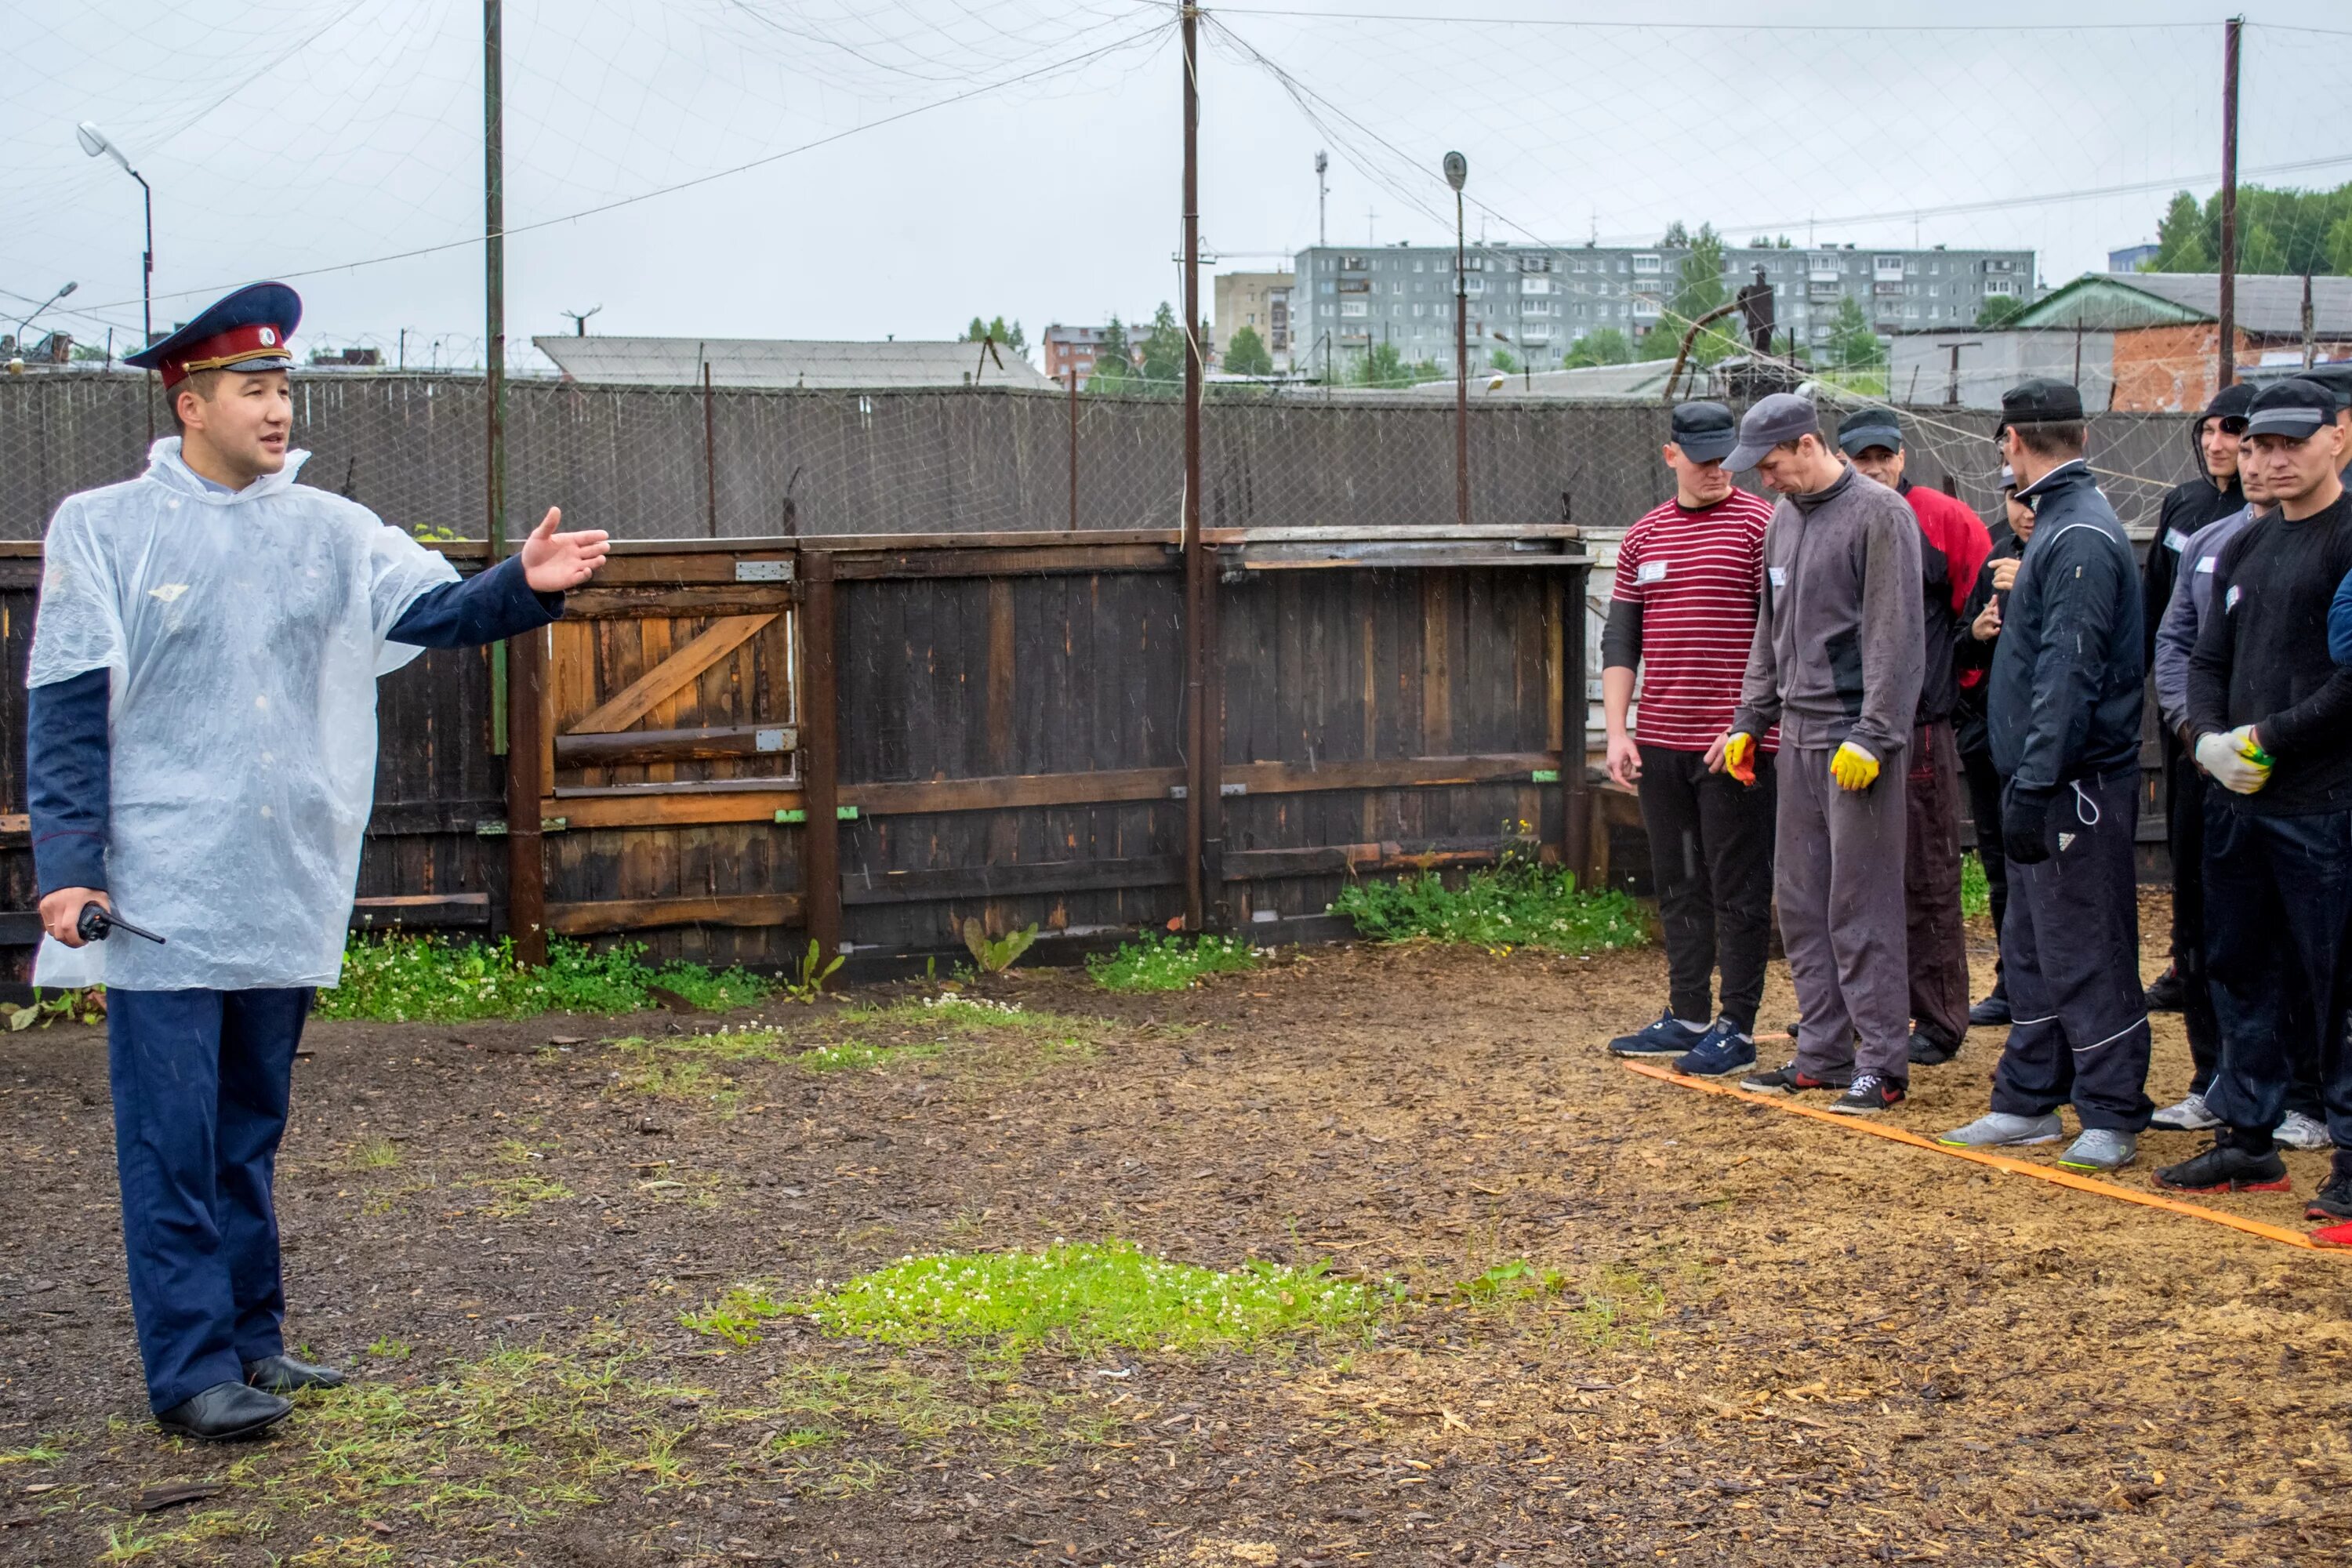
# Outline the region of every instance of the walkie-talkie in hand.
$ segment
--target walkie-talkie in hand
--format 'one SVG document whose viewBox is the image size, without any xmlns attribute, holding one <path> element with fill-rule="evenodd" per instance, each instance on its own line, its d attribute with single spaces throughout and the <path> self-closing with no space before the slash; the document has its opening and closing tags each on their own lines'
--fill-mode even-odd
<svg viewBox="0 0 2352 1568">
<path fill-rule="evenodd" d="M 118 929 L 160 945 L 165 944 L 166 939 L 129 921 L 94 900 L 85 903 L 77 921 L 77 931 L 86 942 L 105 941 L 111 931 Z"/>
</svg>

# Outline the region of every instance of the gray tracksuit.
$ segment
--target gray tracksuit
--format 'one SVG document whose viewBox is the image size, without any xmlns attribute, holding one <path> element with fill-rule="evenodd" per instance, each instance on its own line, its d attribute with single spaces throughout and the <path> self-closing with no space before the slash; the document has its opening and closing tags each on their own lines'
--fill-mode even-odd
<svg viewBox="0 0 2352 1568">
<path fill-rule="evenodd" d="M 1920 530 L 1911 509 L 1896 493 L 1850 468 L 1824 491 L 1780 500 L 1766 534 L 1766 614 L 1758 624 L 1733 728 L 1760 736 L 1776 721 L 1780 728 L 1775 889 L 1783 936 L 1801 1012 L 1795 1066 L 1809 1076 L 1842 1083 L 1858 1069 L 1907 1083 L 1909 1023 L 1904 856 L 1906 837 L 1905 756 L 1923 679 Z M 1865 791 L 1845 792 L 1830 776 L 1831 757 L 1849 740 L 1879 760 L 1880 774 Z"/>
</svg>

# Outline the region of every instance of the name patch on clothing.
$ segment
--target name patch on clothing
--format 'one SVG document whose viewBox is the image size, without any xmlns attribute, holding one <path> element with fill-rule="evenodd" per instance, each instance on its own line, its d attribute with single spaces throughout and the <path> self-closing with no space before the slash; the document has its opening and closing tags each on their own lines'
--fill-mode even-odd
<svg viewBox="0 0 2352 1568">
<path fill-rule="evenodd" d="M 2215 569 L 2216 556 L 2207 556 L 2199 561 L 2194 569 L 2197 574 L 2211 574 Z"/>
<path fill-rule="evenodd" d="M 1788 573 L 1786 568 L 1777 567 L 1768 567 L 1768 574 L 1772 585 L 1777 588 L 1785 588 L 1788 581 Z"/>
<path fill-rule="evenodd" d="M 2176 552 L 2183 552 L 2189 542 L 2189 537 L 2181 531 L 2176 528 L 2168 530 L 2163 542 L 2167 548 Z"/>
<path fill-rule="evenodd" d="M 2242 590 L 2240 586 L 2233 584 L 2227 592 L 2224 601 L 2225 613 L 2234 610 L 2241 599 Z"/>
<path fill-rule="evenodd" d="M 1643 562 L 1639 567 L 1637 574 L 1637 584 L 1643 585 L 1664 581 L 1668 574 L 1669 563 L 1664 561 Z"/>
</svg>

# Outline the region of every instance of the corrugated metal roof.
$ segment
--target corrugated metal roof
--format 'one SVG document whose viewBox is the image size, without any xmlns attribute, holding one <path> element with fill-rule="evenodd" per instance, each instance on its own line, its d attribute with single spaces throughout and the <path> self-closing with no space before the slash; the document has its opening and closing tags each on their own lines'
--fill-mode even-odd
<svg viewBox="0 0 2352 1568">
<path fill-rule="evenodd" d="M 959 388 L 970 384 L 1052 390 L 1055 384 L 1024 357 L 1000 346 L 1002 367 L 992 356 L 982 365 L 981 345 L 956 342 L 857 342 L 546 335 L 531 341 L 571 378 L 583 382 L 675 386 L 699 386 L 707 361 L 714 386 L 824 389 Z"/>
<path fill-rule="evenodd" d="M 2083 327 L 2093 330 L 2121 330 L 2218 318 L 2220 274 L 2138 273 L 2129 275 L 2087 274 L 2058 289 L 2021 312 L 2013 325 L 2021 330 Z M 2264 336 L 2292 336 L 2301 333 L 2304 279 L 2300 275 L 2239 275 L 2235 281 L 2234 318 L 2240 331 Z M 2314 276 L 2312 286 L 2315 330 L 2324 336 L 2340 336 L 2352 331 L 2352 277 Z"/>
</svg>

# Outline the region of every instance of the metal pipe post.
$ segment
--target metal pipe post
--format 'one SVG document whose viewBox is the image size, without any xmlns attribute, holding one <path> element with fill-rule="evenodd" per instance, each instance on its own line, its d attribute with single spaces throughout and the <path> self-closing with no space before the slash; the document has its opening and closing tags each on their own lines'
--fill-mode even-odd
<svg viewBox="0 0 2352 1568">
<path fill-rule="evenodd" d="M 2242 18 L 2233 17 L 2225 22 L 2225 51 L 2223 97 L 2223 132 L 2217 347 L 2217 390 L 2235 383 L 2235 275 L 2237 264 L 2237 179 L 2240 63 Z"/>
<path fill-rule="evenodd" d="M 1457 376 L 1456 475 L 1457 522 L 1466 528 L 1470 521 L 1470 494 L 1467 472 L 1467 382 L 1465 250 L 1464 234 L 1464 197 L 1457 189 L 1456 325 Z"/>
<path fill-rule="evenodd" d="M 152 291 L 153 256 L 152 186 L 134 169 L 131 175 L 142 185 L 145 219 L 145 247 L 142 256 L 142 351 L 154 341 L 152 315 Z M 145 390 L 146 436 L 151 447 L 155 438 L 154 393 L 156 386 L 156 374 L 152 369 L 143 373 Z"/>
<path fill-rule="evenodd" d="M 1202 536 L 1201 491 L 1202 481 L 1201 413 L 1204 369 L 1200 341 L 1199 278 L 1197 7 L 1186 1 L 1181 10 L 1182 86 L 1182 292 L 1186 349 L 1183 430 L 1184 482 L 1181 521 L 1186 584 L 1186 855 L 1184 889 L 1186 928 L 1198 932 L 1205 922 L 1204 866 L 1208 837 L 1207 814 L 1215 796 L 1219 771 L 1210 754 L 1206 681 L 1209 576 Z"/>
<path fill-rule="evenodd" d="M 1069 495 L 1068 529 L 1075 532 L 1079 528 L 1079 412 L 1078 396 L 1079 385 L 1077 370 L 1074 367 L 1068 372 L 1069 383 L 1068 414 L 1069 417 L 1068 488 Z"/>
<path fill-rule="evenodd" d="M 715 474 L 715 426 L 714 422 L 711 366 L 706 358 L 702 363 L 703 408 L 705 418 L 706 496 L 707 537 L 717 539 Z"/>
</svg>

